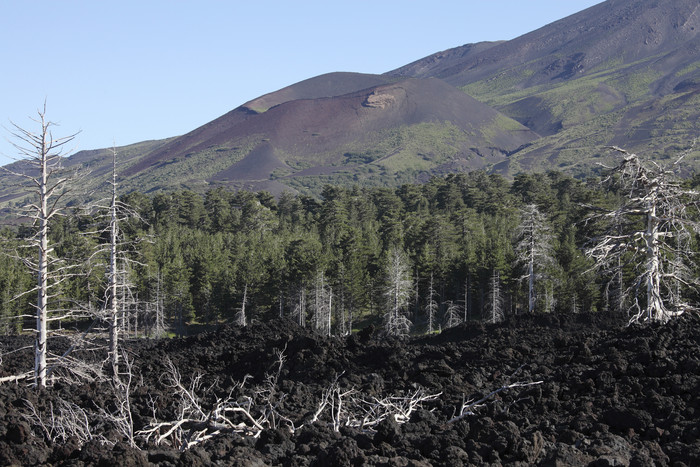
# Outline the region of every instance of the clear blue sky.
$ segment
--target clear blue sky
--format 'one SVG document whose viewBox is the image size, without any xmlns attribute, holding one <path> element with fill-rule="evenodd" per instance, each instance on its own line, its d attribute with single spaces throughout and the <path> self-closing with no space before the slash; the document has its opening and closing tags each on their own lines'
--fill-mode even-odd
<svg viewBox="0 0 700 467">
<path fill-rule="evenodd" d="M 60 124 L 53 135 L 62 136 L 79 131 L 77 150 L 118 146 L 184 134 L 256 97 L 319 74 L 336 71 L 383 73 L 438 51 L 477 41 L 511 39 L 601 2 L 597 0 L 453 0 L 449 1 L 375 0 L 334 1 L 210 0 L 116 0 L 0 0 L 0 134 L 0 164 L 8 163 L 17 151 L 8 143 L 10 121 L 30 129 L 35 128 L 29 119 L 47 99 L 47 118 Z"/>
</svg>

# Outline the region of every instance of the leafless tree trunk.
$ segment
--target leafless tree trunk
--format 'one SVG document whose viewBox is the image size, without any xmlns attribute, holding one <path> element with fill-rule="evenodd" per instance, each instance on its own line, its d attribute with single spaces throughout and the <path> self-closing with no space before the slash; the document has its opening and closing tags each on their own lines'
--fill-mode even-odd
<svg viewBox="0 0 700 467">
<path fill-rule="evenodd" d="M 536 310 L 537 296 L 537 280 L 544 277 L 542 269 L 555 262 L 551 250 L 551 237 L 545 215 L 541 213 L 536 205 L 532 204 L 525 206 L 521 211 L 521 221 L 516 231 L 516 260 L 523 268 L 525 272 L 519 279 L 528 281 L 528 312 L 532 313 Z"/>
<path fill-rule="evenodd" d="M 117 258 L 118 228 L 117 203 L 116 162 L 116 150 L 113 150 L 112 193 L 110 208 L 110 234 L 109 257 L 108 286 L 108 291 L 109 349 L 108 353 L 113 377 L 118 375 L 119 354 L 118 349 L 118 333 L 119 329 L 118 316 L 117 283 L 118 279 Z"/>
<path fill-rule="evenodd" d="M 316 278 L 314 308 L 315 328 L 322 334 L 330 336 L 331 335 L 332 301 L 332 290 L 326 287 L 323 271 L 319 271 Z"/>
<path fill-rule="evenodd" d="M 241 305 L 237 313 L 236 320 L 236 324 L 240 326 L 245 327 L 247 323 L 246 311 L 248 284 L 246 283 L 244 286 L 243 296 L 242 300 Z"/>
<path fill-rule="evenodd" d="M 461 311 L 459 305 L 452 301 L 448 301 L 447 306 L 445 318 L 445 324 L 446 328 L 451 328 L 457 326 L 461 323 Z"/>
<path fill-rule="evenodd" d="M 698 285 L 696 279 L 682 273 L 686 264 L 692 264 L 693 260 L 688 242 L 691 236 L 691 231 L 700 232 L 700 225 L 692 219 L 690 212 L 698 213 L 698 192 L 684 189 L 675 178 L 673 171 L 665 169 L 656 164 L 644 165 L 637 156 L 617 147 L 610 148 L 623 154 L 624 158 L 616 167 L 610 168 L 610 174 L 603 182 L 620 187 L 625 196 L 625 202 L 616 209 L 592 216 L 588 220 L 599 219 L 612 220 L 610 228 L 598 237 L 593 239 L 586 255 L 596 260 L 596 269 L 614 277 L 620 269 L 620 264 L 634 271 L 635 277 L 631 285 L 623 291 L 621 299 L 629 297 L 633 313 L 631 321 L 647 320 L 664 322 L 693 307 L 678 295 L 686 288 L 694 288 Z M 642 218 L 643 228 L 636 228 L 633 220 Z M 684 154 L 673 165 L 672 169 L 679 167 Z"/>
<path fill-rule="evenodd" d="M 327 318 L 327 336 L 331 336 L 332 312 L 332 306 L 333 292 L 331 287 L 329 287 L 328 294 L 328 302 L 327 309 L 328 307 Z"/>
<path fill-rule="evenodd" d="M 38 258 L 36 262 L 29 260 L 25 261 L 37 276 L 36 326 L 35 357 L 34 373 L 35 385 L 46 386 L 47 380 L 47 348 L 50 288 L 57 279 L 49 276 L 57 272 L 49 270 L 58 263 L 52 256 L 53 250 L 49 243 L 49 224 L 51 219 L 60 213 L 60 201 L 67 192 L 67 186 L 72 177 L 60 174 L 64 147 L 75 138 L 76 134 L 60 138 L 54 138 L 50 128 L 56 124 L 46 119 L 46 104 L 43 109 L 38 111 L 38 117 L 35 121 L 41 126 L 38 133 L 27 130 L 13 123 L 14 130 L 12 134 L 19 142 L 13 144 L 21 155 L 26 165 L 26 172 L 15 171 L 2 167 L 6 172 L 29 181 L 37 200 L 28 206 L 26 216 L 32 220 L 38 229 L 31 242 L 38 252 Z"/>
<path fill-rule="evenodd" d="M 107 264 L 104 317 L 106 323 L 108 335 L 108 362 L 110 366 L 112 376 L 118 379 L 120 354 L 119 347 L 119 331 L 129 334 L 131 324 L 129 312 L 135 302 L 128 279 L 130 265 L 138 262 L 132 258 L 128 258 L 127 252 L 133 242 L 125 241 L 119 225 L 130 218 L 142 220 L 136 212 L 118 199 L 117 164 L 117 150 L 113 147 L 112 154 L 112 166 L 111 191 L 109 199 L 100 201 L 84 208 L 89 211 L 96 210 L 103 214 L 100 228 L 90 234 L 101 236 L 107 234 L 109 238 L 109 243 L 99 247 L 94 256 L 107 253 Z M 134 319 L 139 319 L 137 314 Z"/>
<path fill-rule="evenodd" d="M 428 294 L 428 302 L 426 306 L 426 311 L 428 322 L 427 333 L 432 334 L 435 330 L 435 318 L 438 312 L 439 305 L 435 298 L 436 293 L 434 287 L 433 283 L 434 277 L 432 273 L 431 274 L 429 287 Z"/>
<path fill-rule="evenodd" d="M 339 303 L 337 306 L 337 313 L 336 315 L 339 323 L 339 331 L 340 335 L 344 336 L 349 334 L 351 330 L 351 326 L 348 326 L 349 322 L 346 311 L 345 302 L 345 298 L 344 289 L 341 285 L 340 290 L 340 296 L 338 297 Z"/>
<path fill-rule="evenodd" d="M 300 284 L 298 292 L 298 300 L 293 311 L 292 315 L 296 317 L 298 323 L 302 328 L 305 327 L 306 321 L 306 290 L 304 286 Z"/>
<path fill-rule="evenodd" d="M 501 287 L 501 283 L 498 271 L 494 270 L 492 273 L 489 283 L 488 301 L 488 307 L 487 311 L 488 321 L 492 323 L 497 323 L 503 321 L 504 317 L 504 302 Z"/>
<path fill-rule="evenodd" d="M 410 330 L 411 324 L 410 320 L 404 315 L 404 309 L 409 302 L 412 287 L 411 272 L 405 254 L 398 247 L 394 247 L 390 251 L 387 265 L 385 270 L 386 280 L 386 288 L 384 294 L 387 301 L 387 312 L 385 315 L 385 329 L 388 335 L 400 336 L 407 335 Z"/>
</svg>

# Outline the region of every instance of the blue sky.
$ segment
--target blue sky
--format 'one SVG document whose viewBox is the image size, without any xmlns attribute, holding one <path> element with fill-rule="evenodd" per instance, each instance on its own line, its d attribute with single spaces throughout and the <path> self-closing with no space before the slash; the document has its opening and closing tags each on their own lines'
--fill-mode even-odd
<svg viewBox="0 0 700 467">
<path fill-rule="evenodd" d="M 17 151 L 9 144 L 11 121 L 30 130 L 36 128 L 30 119 L 47 100 L 47 118 L 61 125 L 53 130 L 56 137 L 79 132 L 77 150 L 119 146 L 184 134 L 256 97 L 319 74 L 336 71 L 382 73 L 439 51 L 473 42 L 513 38 L 601 2 L 597 0 L 472 0 L 432 1 L 390 0 L 319 1 L 157 0 L 81 1 L 69 0 L 0 0 L 0 90 L 0 164 L 11 162 Z"/>
</svg>

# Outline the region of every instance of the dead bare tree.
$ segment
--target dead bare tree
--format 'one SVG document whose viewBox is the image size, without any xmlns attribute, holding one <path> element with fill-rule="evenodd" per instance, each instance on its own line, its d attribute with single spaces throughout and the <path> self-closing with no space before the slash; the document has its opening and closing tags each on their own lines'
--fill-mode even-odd
<svg viewBox="0 0 700 467">
<path fill-rule="evenodd" d="M 116 149 L 113 149 L 112 180 L 111 179 L 112 191 L 111 201 L 109 211 L 110 220 L 109 225 L 110 236 L 109 253 L 108 289 L 109 343 L 109 351 L 108 353 L 111 365 L 112 373 L 115 377 L 118 373 L 119 354 L 118 351 L 118 333 L 119 329 L 118 316 L 117 290 L 118 286 L 117 251 L 119 228 L 119 219 L 117 211 L 117 192 L 116 169 Z"/>
<path fill-rule="evenodd" d="M 434 277 L 431 272 L 429 287 L 428 292 L 428 301 L 425 308 L 428 321 L 428 326 L 426 332 L 431 335 L 435 330 L 435 322 L 439 307 L 437 300 L 435 299 L 436 293 L 433 283 Z"/>
<path fill-rule="evenodd" d="M 555 260 L 551 248 L 552 238 L 547 224 L 546 217 L 535 204 L 528 204 L 521 211 L 521 220 L 516 230 L 516 243 L 515 250 L 517 263 L 522 266 L 525 272 L 519 280 L 527 280 L 528 288 L 528 312 L 532 313 L 536 310 L 537 296 L 537 281 L 545 277 L 543 270 L 546 266 L 553 264 Z"/>
<path fill-rule="evenodd" d="M 227 396 L 223 398 L 217 397 L 214 402 L 207 401 L 213 392 L 212 387 L 204 387 L 204 376 L 198 373 L 191 378 L 189 384 L 185 383 L 179 371 L 171 361 L 167 360 L 168 372 L 163 375 L 163 382 L 170 387 L 177 400 L 177 414 L 175 420 L 159 421 L 154 407 L 154 421 L 136 434 L 147 442 L 170 445 L 183 451 L 219 435 L 234 432 L 244 436 L 258 437 L 266 429 L 277 429 L 285 425 L 293 433 L 296 429 L 293 421 L 281 413 L 280 407 L 286 395 L 278 390 L 278 384 L 282 368 L 286 361 L 285 349 L 275 351 L 276 359 L 273 372 L 268 373 L 263 383 L 250 389 L 246 387 L 249 377 L 232 387 Z"/>
<path fill-rule="evenodd" d="M 295 304 L 294 308 L 292 312 L 292 316 L 296 318 L 298 323 L 302 328 L 306 327 L 306 313 L 307 315 L 306 306 L 306 289 L 304 285 L 300 285 L 298 288 L 296 295 L 297 295 L 297 300 Z"/>
<path fill-rule="evenodd" d="M 81 407 L 74 403 L 59 398 L 55 405 L 50 400 L 47 414 L 40 413 L 36 408 L 29 400 L 25 400 L 25 404 L 27 411 L 23 414 L 25 418 L 31 426 L 38 427 L 45 437 L 52 442 L 60 442 L 64 443 L 71 439 L 75 439 L 81 445 L 99 436 L 93 433 L 89 414 Z"/>
<path fill-rule="evenodd" d="M 445 313 L 445 327 L 450 328 L 455 327 L 462 323 L 462 311 L 459 305 L 453 301 L 451 299 L 445 303 L 447 307 Z"/>
<path fill-rule="evenodd" d="M 449 419 L 445 424 L 452 424 L 468 416 L 476 414 L 475 409 L 482 407 L 484 403 L 499 393 L 509 389 L 525 387 L 542 384 L 544 381 L 538 381 L 534 382 L 517 382 L 505 385 L 497 389 L 490 392 L 485 396 L 480 399 L 475 401 L 471 400 L 463 402 L 458 414 Z"/>
<path fill-rule="evenodd" d="M 148 239 L 139 239 L 131 240 L 124 238 L 121 226 L 126 222 L 133 219 L 145 223 L 136 211 L 118 198 L 117 161 L 117 150 L 112 148 L 112 171 L 110 183 L 110 198 L 96 202 L 84 207 L 85 212 L 97 212 L 97 225 L 93 231 L 88 231 L 87 235 L 98 237 L 108 236 L 109 241 L 105 244 L 99 245 L 91 259 L 106 255 L 106 281 L 104 307 L 101 311 L 101 318 L 106 323 L 108 338 L 107 360 L 110 366 L 112 376 L 116 378 L 119 373 L 119 331 L 126 332 L 129 325 L 127 308 L 136 301 L 128 278 L 131 267 L 135 265 L 145 266 L 134 258 L 133 252 L 135 244 Z"/>
<path fill-rule="evenodd" d="M 243 296 L 241 302 L 241 306 L 237 310 L 235 318 L 235 324 L 236 324 L 244 328 L 247 324 L 246 307 L 248 299 L 248 285 L 249 284 L 245 283 L 243 292 Z"/>
<path fill-rule="evenodd" d="M 700 232 L 700 224 L 692 218 L 699 212 L 698 192 L 684 188 L 673 172 L 679 168 L 685 154 L 681 155 L 668 170 L 653 162 L 643 163 L 638 156 L 617 147 L 610 147 L 623 155 L 623 159 L 616 167 L 608 168 L 609 172 L 603 181 L 606 185 L 619 189 L 625 200 L 615 209 L 595 213 L 587 220 L 602 219 L 609 222 L 609 227 L 600 235 L 592 239 L 585 253 L 596 261 L 595 268 L 612 278 L 624 268 L 633 270 L 634 277 L 629 286 L 622 290 L 619 300 L 631 303 L 631 322 L 646 320 L 664 322 L 695 307 L 681 297 L 684 290 L 698 287 L 698 280 L 685 272 L 694 259 L 689 243 L 693 232 Z"/>
<path fill-rule="evenodd" d="M 385 268 L 386 284 L 384 293 L 387 303 L 387 311 L 385 315 L 385 330 L 388 335 L 399 336 L 403 336 L 408 334 L 412 324 L 403 311 L 409 301 L 412 287 L 411 273 L 405 253 L 399 247 L 394 247 L 389 251 L 388 260 Z"/>
<path fill-rule="evenodd" d="M 503 321 L 504 317 L 504 302 L 502 292 L 500 277 L 497 270 L 493 270 L 489 283 L 487 307 L 487 312 L 486 317 L 488 322 L 495 323 Z"/>
<path fill-rule="evenodd" d="M 105 445 L 113 445 L 115 442 L 112 437 L 107 438 L 106 433 L 111 430 L 116 431 L 131 447 L 136 448 L 134 426 L 132 415 L 131 396 L 133 377 L 131 361 L 124 354 L 125 370 L 121 378 L 110 380 L 104 388 L 114 394 L 114 408 L 109 409 L 95 405 L 88 401 L 83 406 L 60 397 L 48 401 L 48 407 L 44 404 L 38 409 L 30 400 L 25 400 L 25 409 L 22 414 L 35 431 L 39 431 L 48 441 L 65 443 L 72 439 L 82 445 L 94 439 Z M 80 375 L 70 384 L 82 384 L 86 381 L 104 383 L 105 379 L 87 369 L 88 375 Z M 60 369 L 78 374 L 82 372 L 81 365 L 87 365 L 83 362 L 75 361 L 68 365 L 64 366 Z M 70 377 L 64 378 L 70 381 Z"/>
<path fill-rule="evenodd" d="M 19 142 L 12 143 L 21 156 L 23 162 L 15 170 L 2 166 L 3 170 L 28 182 L 31 186 L 35 201 L 29 204 L 23 214 L 32 221 L 36 231 L 30 240 L 30 247 L 38 252 L 36 259 L 24 257 L 24 262 L 37 277 L 37 287 L 31 291 L 37 293 L 36 309 L 36 331 L 34 377 L 36 386 L 47 386 L 47 354 L 48 322 L 53 319 L 62 320 L 62 316 L 51 316 L 49 302 L 52 297 L 51 289 L 65 279 L 66 267 L 55 257 L 53 248 L 49 241 L 49 225 L 52 219 L 61 213 L 61 203 L 69 190 L 69 186 L 75 175 L 62 169 L 62 162 L 65 156 L 64 152 L 65 146 L 73 141 L 77 133 L 64 137 L 54 138 L 52 128 L 56 124 L 46 119 L 46 103 L 42 109 L 37 111 L 39 117 L 33 120 L 40 125 L 38 133 L 13 124 L 12 136 Z"/>
<path fill-rule="evenodd" d="M 341 388 L 339 381 L 340 374 L 334 380 L 321 396 L 318 407 L 309 423 L 319 423 L 324 413 L 329 412 L 330 424 L 335 432 L 339 432 L 341 427 L 350 427 L 365 431 L 375 431 L 375 427 L 384 420 L 390 417 L 400 424 L 408 422 L 413 412 L 427 403 L 438 399 L 442 393 L 428 394 L 421 388 L 405 395 L 396 395 L 384 397 L 367 397 L 352 388 L 348 389 Z"/>
<path fill-rule="evenodd" d="M 134 425 L 131 403 L 131 396 L 133 380 L 133 361 L 129 359 L 125 352 L 123 352 L 122 360 L 124 369 L 117 378 L 112 378 L 111 383 L 111 388 L 114 395 L 114 409 L 109 411 L 100 407 L 98 416 L 101 420 L 105 421 L 116 430 L 131 447 L 136 447 Z"/>
<path fill-rule="evenodd" d="M 315 298 L 313 306 L 314 310 L 315 325 L 315 329 L 324 335 L 331 336 L 331 330 L 332 308 L 333 295 L 332 288 L 326 285 L 323 271 L 319 271 L 316 278 L 315 293 Z"/>
</svg>

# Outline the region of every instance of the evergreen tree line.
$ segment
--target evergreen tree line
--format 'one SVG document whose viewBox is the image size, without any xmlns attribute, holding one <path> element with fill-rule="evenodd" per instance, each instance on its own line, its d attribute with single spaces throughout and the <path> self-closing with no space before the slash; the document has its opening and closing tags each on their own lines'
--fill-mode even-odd
<svg viewBox="0 0 700 467">
<path fill-rule="evenodd" d="M 131 193 L 120 199 L 140 214 L 120 224 L 123 235 L 130 241 L 129 262 L 122 265 L 122 327 L 133 334 L 159 335 L 168 330 L 182 334 L 189 323 L 248 322 L 288 317 L 327 334 L 342 334 L 369 324 L 383 323 L 391 332 L 430 332 L 472 320 L 498 321 L 509 315 L 532 312 L 589 312 L 626 313 L 626 305 L 615 299 L 615 279 L 594 272 L 592 260 L 583 253 L 584 246 L 602 228 L 597 221 L 586 222 L 593 206 L 613 208 L 622 194 L 603 189 L 595 180 L 581 181 L 557 172 L 517 175 L 512 183 L 499 175 L 477 172 L 434 178 L 424 184 L 409 184 L 396 188 L 376 188 L 325 186 L 320 198 L 284 193 L 277 199 L 265 192 L 232 192 L 218 187 L 203 195 L 188 190 L 150 195 Z M 96 251 L 110 239 L 98 228 L 104 213 L 85 213 L 75 210 L 69 215 L 56 218 L 49 233 L 57 255 L 80 265 L 80 270 L 61 283 L 59 294 L 70 303 L 86 310 L 86 318 L 104 306 L 106 257 Z M 20 295 L 34 286 L 34 278 L 13 255 L 0 255 L 0 332 L 13 333 L 32 328 L 31 294 Z M 6 252 L 18 248 L 31 233 L 30 225 L 1 231 Z M 632 273 L 623 269 L 619 283 L 633 281 Z"/>
</svg>

